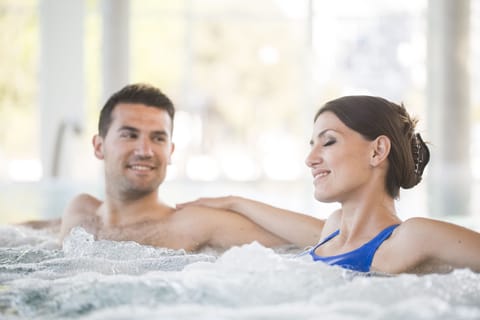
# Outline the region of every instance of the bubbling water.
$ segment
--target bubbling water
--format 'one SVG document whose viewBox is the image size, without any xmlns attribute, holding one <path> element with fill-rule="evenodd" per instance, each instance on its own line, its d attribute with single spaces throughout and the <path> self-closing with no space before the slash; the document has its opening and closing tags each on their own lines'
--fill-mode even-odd
<svg viewBox="0 0 480 320">
<path fill-rule="evenodd" d="M 0 228 L 0 318 L 5 319 L 169 319 L 407 319 L 480 319 L 480 275 L 467 270 L 458 270 L 446 275 L 435 274 L 423 276 L 403 275 L 389 277 L 367 276 L 313 262 L 307 257 L 295 258 L 293 254 L 275 251 L 256 243 L 232 248 L 221 254 L 210 252 L 192 254 L 184 251 L 144 246 L 134 242 L 97 241 L 81 228 L 75 228 L 61 246 L 50 236 L 34 230 L 6 226 Z"/>
</svg>

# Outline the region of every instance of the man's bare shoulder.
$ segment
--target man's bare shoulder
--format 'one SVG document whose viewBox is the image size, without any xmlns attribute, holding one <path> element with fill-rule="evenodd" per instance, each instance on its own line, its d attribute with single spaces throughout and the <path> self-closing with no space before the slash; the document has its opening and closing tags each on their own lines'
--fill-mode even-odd
<svg viewBox="0 0 480 320">
<path fill-rule="evenodd" d="M 194 229 L 205 228 L 213 224 L 213 220 L 216 218 L 219 218 L 225 213 L 221 210 L 215 209 L 199 206 L 189 206 L 179 209 L 173 210 L 169 218 L 169 223 L 176 226 L 180 228 L 185 227 L 185 228 L 196 227 Z"/>
<path fill-rule="evenodd" d="M 204 206 L 195 205 L 192 205 L 184 207 L 183 208 L 174 210 L 174 214 L 180 216 L 178 217 L 183 217 L 188 216 L 192 214 L 196 214 L 207 215 L 218 214 L 220 211 L 220 214 L 226 210 L 223 210 Z"/>
<path fill-rule="evenodd" d="M 73 227 L 78 226 L 83 227 L 87 229 L 91 232 L 96 223 L 97 219 L 96 211 L 102 203 L 100 200 L 88 194 L 79 194 L 73 198 L 67 206 L 62 217 L 60 236 L 62 240 L 70 231 Z"/>
<path fill-rule="evenodd" d="M 214 225 L 216 224 L 220 225 L 228 222 L 239 221 L 243 221 L 254 224 L 251 221 L 243 216 L 227 210 L 208 207 L 202 206 L 198 206 L 192 205 L 174 211 L 172 218 L 179 221 L 192 222 L 202 224 Z"/>
<path fill-rule="evenodd" d="M 88 194 L 82 193 L 73 198 L 68 205 L 65 211 L 66 214 L 87 213 L 94 213 L 102 203 L 99 199 L 92 196 Z"/>
<path fill-rule="evenodd" d="M 227 210 L 201 206 L 195 206 L 191 205 L 174 211 L 171 216 L 170 221 L 180 229 L 187 228 L 195 233 L 202 234 L 210 234 L 219 230 L 223 230 L 222 232 L 227 232 L 237 229 L 243 229 L 260 228 L 254 222 L 243 216 Z"/>
</svg>

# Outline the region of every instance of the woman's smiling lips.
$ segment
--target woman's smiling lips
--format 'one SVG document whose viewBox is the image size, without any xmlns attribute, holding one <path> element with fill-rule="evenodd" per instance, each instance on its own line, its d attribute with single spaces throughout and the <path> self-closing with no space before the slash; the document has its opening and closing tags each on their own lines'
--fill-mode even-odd
<svg viewBox="0 0 480 320">
<path fill-rule="evenodd" d="M 314 179 L 314 183 L 318 181 L 329 174 L 330 172 L 329 170 L 319 169 L 314 169 L 316 170 L 312 170 L 312 175 Z"/>
</svg>

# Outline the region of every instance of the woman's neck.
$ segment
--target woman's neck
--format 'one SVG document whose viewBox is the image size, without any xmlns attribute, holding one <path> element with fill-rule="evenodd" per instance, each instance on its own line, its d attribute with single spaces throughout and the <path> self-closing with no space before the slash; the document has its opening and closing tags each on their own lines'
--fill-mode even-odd
<svg viewBox="0 0 480 320">
<path fill-rule="evenodd" d="M 376 234 L 381 230 L 388 226 L 396 223 L 400 223 L 400 220 L 397 216 L 393 199 L 387 195 L 380 197 L 378 195 L 375 197 L 365 198 L 361 201 L 351 201 L 342 203 L 342 212 L 340 224 L 341 233 L 349 239 L 351 238 L 364 237 L 368 238 Z"/>
</svg>

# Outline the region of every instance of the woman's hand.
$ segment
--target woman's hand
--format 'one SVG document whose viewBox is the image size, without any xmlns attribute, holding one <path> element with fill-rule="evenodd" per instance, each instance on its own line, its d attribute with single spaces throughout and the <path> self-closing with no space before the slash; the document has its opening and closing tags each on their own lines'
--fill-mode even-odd
<svg viewBox="0 0 480 320">
<path fill-rule="evenodd" d="M 226 196 L 222 197 L 203 197 L 192 201 L 176 204 L 176 209 L 181 209 L 187 206 L 201 206 L 215 208 L 219 209 L 232 210 L 232 208 L 234 201 L 233 196 Z"/>
</svg>

